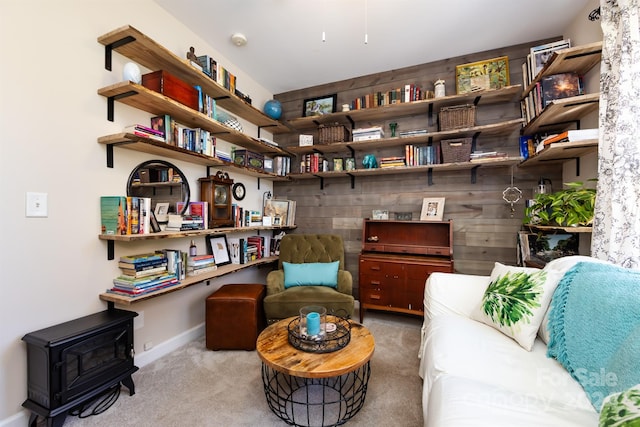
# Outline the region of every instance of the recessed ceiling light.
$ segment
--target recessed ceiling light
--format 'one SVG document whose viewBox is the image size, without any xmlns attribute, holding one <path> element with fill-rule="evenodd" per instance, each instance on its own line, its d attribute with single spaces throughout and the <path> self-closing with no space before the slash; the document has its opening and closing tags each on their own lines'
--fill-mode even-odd
<svg viewBox="0 0 640 427">
<path fill-rule="evenodd" d="M 245 35 L 241 33 L 234 33 L 231 37 L 231 41 L 237 46 L 243 46 L 247 44 L 247 39 Z"/>
</svg>

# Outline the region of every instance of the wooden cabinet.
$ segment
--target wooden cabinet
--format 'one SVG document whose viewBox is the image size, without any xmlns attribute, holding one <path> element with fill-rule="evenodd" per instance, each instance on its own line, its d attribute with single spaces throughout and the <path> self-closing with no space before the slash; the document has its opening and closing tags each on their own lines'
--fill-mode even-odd
<svg viewBox="0 0 640 427">
<path fill-rule="evenodd" d="M 453 239 L 452 222 L 404 221 L 372 220 L 366 219 L 363 224 L 362 251 L 359 258 L 360 321 L 362 322 L 365 310 L 371 309 L 420 315 L 424 314 L 423 300 L 425 282 L 432 272 L 453 272 Z"/>
</svg>

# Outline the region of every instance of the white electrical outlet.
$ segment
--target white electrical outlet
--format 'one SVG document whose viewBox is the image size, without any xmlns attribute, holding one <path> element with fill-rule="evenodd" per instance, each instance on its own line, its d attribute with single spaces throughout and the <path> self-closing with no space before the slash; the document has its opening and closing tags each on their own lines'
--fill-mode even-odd
<svg viewBox="0 0 640 427">
<path fill-rule="evenodd" d="M 144 351 L 147 351 L 153 348 L 153 342 L 151 341 L 144 343 L 144 347 L 143 345 Z"/>
<path fill-rule="evenodd" d="M 26 192 L 26 217 L 48 217 L 48 194 L 46 193 Z"/>
</svg>

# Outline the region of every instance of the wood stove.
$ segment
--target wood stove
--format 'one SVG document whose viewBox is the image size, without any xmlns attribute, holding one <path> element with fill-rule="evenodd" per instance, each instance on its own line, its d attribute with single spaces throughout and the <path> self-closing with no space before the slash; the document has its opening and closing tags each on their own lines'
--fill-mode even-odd
<svg viewBox="0 0 640 427">
<path fill-rule="evenodd" d="M 107 310 L 27 334 L 22 338 L 27 344 L 28 398 L 22 405 L 31 411 L 29 426 L 36 427 L 39 416 L 45 417 L 48 427 L 62 426 L 69 410 L 99 395 L 121 382 L 129 389 L 130 395 L 136 393 L 131 375 L 139 369 L 134 365 L 133 354 L 133 320 L 138 313 L 112 308 Z"/>
</svg>

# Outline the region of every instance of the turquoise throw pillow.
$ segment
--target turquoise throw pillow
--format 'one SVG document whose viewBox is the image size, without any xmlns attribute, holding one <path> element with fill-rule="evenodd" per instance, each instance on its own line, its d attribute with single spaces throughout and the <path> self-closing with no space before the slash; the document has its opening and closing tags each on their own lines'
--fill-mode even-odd
<svg viewBox="0 0 640 427">
<path fill-rule="evenodd" d="M 284 285 L 285 289 L 290 287 L 299 286 L 327 286 L 337 288 L 339 261 L 327 263 L 303 263 L 297 264 L 293 263 L 283 262 L 284 276 Z"/>
</svg>

